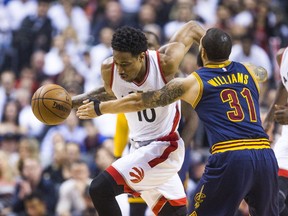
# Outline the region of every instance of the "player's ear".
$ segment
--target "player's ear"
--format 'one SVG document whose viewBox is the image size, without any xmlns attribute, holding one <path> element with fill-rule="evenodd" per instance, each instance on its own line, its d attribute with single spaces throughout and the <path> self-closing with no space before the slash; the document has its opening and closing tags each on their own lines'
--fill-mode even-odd
<svg viewBox="0 0 288 216">
<path fill-rule="evenodd" d="M 201 52 L 201 58 L 203 59 L 207 59 L 207 56 L 206 49 L 202 47 Z"/>
<path fill-rule="evenodd" d="M 141 61 L 142 63 L 145 59 L 145 52 L 142 52 L 139 56 L 140 63 Z"/>
</svg>

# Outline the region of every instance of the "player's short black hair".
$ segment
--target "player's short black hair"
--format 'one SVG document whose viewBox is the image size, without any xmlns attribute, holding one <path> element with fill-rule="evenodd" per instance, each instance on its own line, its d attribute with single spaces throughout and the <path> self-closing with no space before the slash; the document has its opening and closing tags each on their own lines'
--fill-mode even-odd
<svg viewBox="0 0 288 216">
<path fill-rule="evenodd" d="M 145 52 L 148 48 L 147 40 L 144 33 L 140 30 L 128 26 L 124 26 L 117 29 L 112 38 L 112 49 L 117 51 L 124 52 L 128 52 L 135 56 L 139 55 L 140 53 Z"/>
<path fill-rule="evenodd" d="M 228 59 L 231 52 L 232 46 L 232 42 L 231 37 L 227 33 L 220 29 L 216 28 L 209 28 L 206 33 L 202 39 L 202 45 L 205 50 L 206 51 L 208 60 L 215 61 L 221 61 L 226 60 Z"/>
</svg>

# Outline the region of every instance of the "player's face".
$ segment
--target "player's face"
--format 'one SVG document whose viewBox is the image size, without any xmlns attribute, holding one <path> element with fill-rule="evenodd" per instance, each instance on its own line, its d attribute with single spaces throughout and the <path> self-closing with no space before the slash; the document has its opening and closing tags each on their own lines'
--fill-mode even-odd
<svg viewBox="0 0 288 216">
<path fill-rule="evenodd" d="M 124 52 L 116 51 L 114 49 L 113 54 L 114 63 L 117 68 L 117 70 L 119 74 L 122 79 L 128 82 L 133 82 L 131 81 L 137 80 L 138 77 L 143 65 L 143 61 L 145 60 L 145 55 L 144 53 L 139 55 L 140 56 L 132 56 L 132 54 L 128 52 Z"/>
</svg>

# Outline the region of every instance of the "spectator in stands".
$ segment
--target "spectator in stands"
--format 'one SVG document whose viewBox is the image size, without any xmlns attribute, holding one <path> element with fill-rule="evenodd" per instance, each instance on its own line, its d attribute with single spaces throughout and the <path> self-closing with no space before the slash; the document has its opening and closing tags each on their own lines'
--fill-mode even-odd
<svg viewBox="0 0 288 216">
<path fill-rule="evenodd" d="M 12 134 L 16 136 L 20 137 L 27 134 L 27 129 L 19 124 L 19 113 L 21 109 L 19 102 L 16 100 L 11 100 L 5 103 L 4 110 L 3 114 L 1 118 L 0 129 L 0 136 L 3 136 L 8 134 Z"/>
<path fill-rule="evenodd" d="M 69 178 L 70 178 L 70 165 L 67 159 L 69 156 L 70 158 L 69 152 L 66 151 L 66 146 L 65 142 L 61 141 L 56 143 L 53 149 L 53 159 L 51 164 L 46 167 L 43 171 L 43 176 L 45 179 L 49 179 L 58 187 L 59 187 L 61 183 L 62 183 Z"/>
<path fill-rule="evenodd" d="M 78 161 L 80 160 L 73 162 L 71 165 L 71 178 L 65 181 L 60 185 L 59 194 L 59 200 L 57 204 L 57 209 L 56 211 L 58 216 L 66 216 L 75 215 L 80 216 L 82 211 L 86 210 L 86 204 L 83 195 L 87 187 L 91 182 L 92 181 L 89 177 L 90 173 L 89 174 L 89 169 L 87 165 L 84 161 Z"/>
<path fill-rule="evenodd" d="M 33 113 L 31 106 L 31 98 L 32 96 L 29 90 L 21 88 L 16 90 L 16 98 L 19 103 L 21 108 L 19 112 L 19 125 L 25 129 L 28 136 L 36 138 L 40 138 L 41 137 L 43 132 L 44 132 L 45 125 L 37 119 Z"/>
<path fill-rule="evenodd" d="M 66 28 L 70 26 L 76 31 L 79 42 L 85 44 L 88 42 L 89 36 L 89 21 L 83 9 L 70 0 L 59 0 L 61 1 L 54 2 L 54 3 L 51 7 L 48 12 L 48 15 L 52 21 L 53 25 L 56 29 L 56 33 L 58 34 L 62 34 L 65 30 Z"/>
<path fill-rule="evenodd" d="M 0 215 L 9 215 L 11 212 L 12 199 L 15 188 L 16 182 L 16 171 L 14 166 L 14 168 L 9 164 L 9 160 L 8 155 L 4 151 L 0 150 Z"/>
<path fill-rule="evenodd" d="M 247 62 L 251 63 L 255 65 L 264 67 L 267 71 L 268 75 L 268 80 L 273 77 L 272 76 L 272 68 L 271 61 L 266 51 L 255 43 L 254 38 L 252 32 L 248 31 L 243 35 L 241 37 L 240 44 L 235 44 L 232 46 L 232 50 L 230 55 L 230 59 L 234 61 L 243 62 Z M 269 85 L 268 81 L 261 83 L 260 99 L 259 100 L 259 101 L 262 106 L 265 102 L 264 97 L 265 99 L 268 89 Z"/>
<path fill-rule="evenodd" d="M 13 38 L 14 49 L 15 48 L 17 52 L 16 56 L 18 64 L 18 68 L 17 72 L 19 76 L 20 70 L 25 66 L 30 66 L 30 59 L 33 52 L 34 51 L 39 49 L 48 52 L 50 48 L 52 40 L 52 31 L 53 31 L 51 19 L 46 15 L 50 5 L 50 0 L 38 0 L 37 14 L 25 17 L 19 28 L 16 32 Z"/>
<path fill-rule="evenodd" d="M 84 141 L 87 135 L 87 134 L 84 127 L 80 125 L 79 120 L 76 116 L 75 114 L 75 110 L 72 110 L 70 114 L 66 120 L 61 124 L 54 127 L 52 127 L 48 130 L 41 143 L 41 147 L 40 151 L 42 162 L 44 166 L 45 167 L 51 163 L 52 156 L 55 143 L 53 141 L 54 136 L 59 134 L 64 138 L 65 142 L 72 142 L 78 144 L 83 154 L 86 150 L 85 149 Z"/>
<path fill-rule="evenodd" d="M 14 1 L 9 1 L 6 7 L 7 7 L 7 11 L 9 15 L 10 19 L 11 25 L 12 30 L 14 31 L 18 30 L 23 20 L 28 16 L 35 15 L 37 12 L 37 1 L 33 0 L 12 0 Z"/>
<path fill-rule="evenodd" d="M 37 192 L 43 195 L 44 201 L 47 206 L 48 215 L 53 216 L 55 212 L 55 208 L 58 198 L 58 194 L 56 190 L 55 185 L 50 181 L 43 178 L 41 174 L 42 170 L 41 164 L 39 158 L 25 158 L 22 163 L 19 167 L 19 170 L 21 175 L 21 179 L 17 182 L 16 189 L 14 194 L 13 203 L 13 212 L 22 215 L 25 211 L 24 200 L 26 196 L 34 192 Z"/>
<path fill-rule="evenodd" d="M 100 41 L 99 40 L 99 34 L 103 28 L 108 27 L 114 30 L 126 24 L 126 22 L 123 16 L 123 12 L 120 3 L 117 1 L 109 1 L 105 4 L 105 8 L 104 15 L 99 17 L 92 22 L 91 25 L 91 35 L 93 36 L 94 40 L 93 44 L 97 45 Z"/>
<path fill-rule="evenodd" d="M 48 215 L 46 204 L 42 194 L 35 192 L 34 192 L 30 194 L 26 196 L 25 195 L 24 201 L 25 211 L 27 216 L 49 216 L 49 213 Z"/>
<path fill-rule="evenodd" d="M 4 106 L 8 100 L 16 98 L 15 97 L 15 85 L 16 79 L 15 74 L 13 71 L 9 70 L 6 70 L 1 73 L 0 82 L 0 115 L 2 118 Z"/>
</svg>

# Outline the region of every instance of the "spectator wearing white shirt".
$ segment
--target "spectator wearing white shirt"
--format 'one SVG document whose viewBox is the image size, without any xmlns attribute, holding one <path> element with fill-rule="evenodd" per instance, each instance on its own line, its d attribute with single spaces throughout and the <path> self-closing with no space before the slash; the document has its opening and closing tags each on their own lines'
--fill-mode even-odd
<svg viewBox="0 0 288 216">
<path fill-rule="evenodd" d="M 36 118 L 32 111 L 31 104 L 30 105 L 31 98 L 31 94 L 28 89 L 21 88 L 16 90 L 16 98 L 19 102 L 21 107 L 21 109 L 19 113 L 19 125 L 27 130 L 27 134 L 29 137 L 40 138 L 44 130 L 45 125 Z"/>
</svg>

